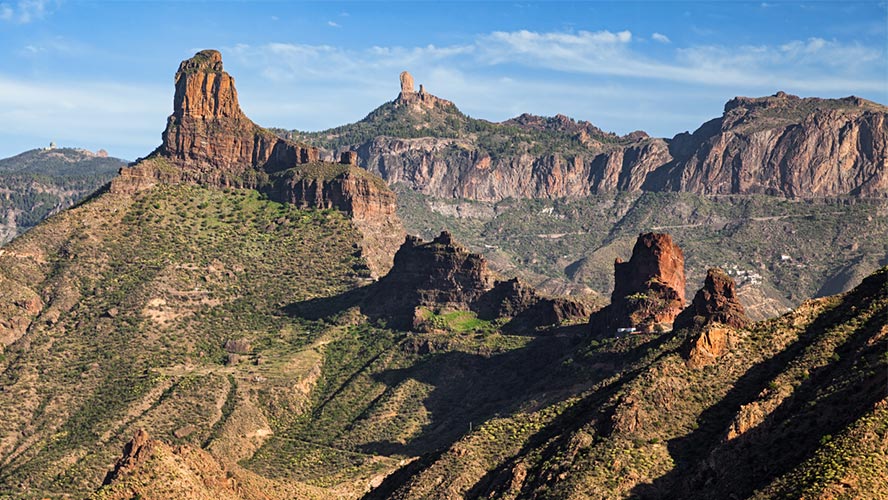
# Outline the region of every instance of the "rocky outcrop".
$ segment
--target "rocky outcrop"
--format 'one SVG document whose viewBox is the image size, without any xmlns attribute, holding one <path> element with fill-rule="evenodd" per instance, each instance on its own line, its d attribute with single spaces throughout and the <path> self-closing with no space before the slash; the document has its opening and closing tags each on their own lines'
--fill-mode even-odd
<svg viewBox="0 0 888 500">
<path fill-rule="evenodd" d="M 393 256 L 405 233 L 396 212 L 395 196 L 382 180 L 357 167 L 354 155 L 344 154 L 340 164 L 319 161 L 319 149 L 281 138 L 250 121 L 240 109 L 233 78 L 223 70 L 221 54 L 214 50 L 204 50 L 180 64 L 175 79 L 176 85 L 173 114 L 169 117 L 162 144 L 154 153 L 131 168 L 122 169 L 119 177 L 110 184 L 111 193 L 131 194 L 161 183 L 195 182 L 218 187 L 244 187 L 260 190 L 276 201 L 292 203 L 304 208 L 333 208 L 349 214 L 362 234 L 362 250 L 374 277 L 384 275 L 391 266 Z"/>
<path fill-rule="evenodd" d="M 684 349 L 686 354 L 687 364 L 690 368 L 701 368 L 715 363 L 729 348 L 729 339 L 732 329 L 716 324 L 708 324 L 700 331 L 688 339 Z"/>
<path fill-rule="evenodd" d="M 611 304 L 592 316 L 593 328 L 611 331 L 621 328 L 633 328 L 642 332 L 667 331 L 671 329 L 674 320 L 684 307 L 685 299 L 685 278 L 683 253 L 668 234 L 648 233 L 639 235 L 629 262 L 624 262 L 618 258 L 614 265 L 615 286 L 611 298 Z"/>
<path fill-rule="evenodd" d="M 542 297 L 532 288 L 516 280 L 497 281 L 481 255 L 470 252 L 455 241 L 449 232 L 445 231 L 429 243 L 414 236 L 408 236 L 394 258 L 394 264 L 389 274 L 379 280 L 367 294 L 361 306 L 362 311 L 372 318 L 385 319 L 388 326 L 401 329 L 427 330 L 430 313 L 458 310 L 475 311 L 481 319 L 512 319 L 511 329 L 528 329 L 557 324 L 572 318 L 586 318 L 590 312 L 587 305 L 572 299 Z"/>
<path fill-rule="evenodd" d="M 704 285 L 696 294 L 690 306 L 679 314 L 675 319 L 674 329 L 699 327 L 711 323 L 718 323 L 736 328 L 744 328 L 749 322 L 743 307 L 736 295 L 734 280 L 722 270 L 717 268 L 713 268 L 708 270 Z"/>
<path fill-rule="evenodd" d="M 108 485 L 126 473 L 135 469 L 147 461 L 152 453 L 156 442 L 151 439 L 146 431 L 140 429 L 135 432 L 133 437 L 124 447 L 122 456 L 116 462 L 112 470 L 108 472 L 104 480 L 103 485 Z"/>
<path fill-rule="evenodd" d="M 318 160 L 318 149 L 284 140 L 258 126 L 248 119 L 240 109 L 233 77 L 223 70 L 221 54 L 214 50 L 205 50 L 182 62 L 175 76 L 175 92 L 173 114 L 169 117 L 159 153 L 192 172 L 203 180 L 223 184 L 241 178 L 250 170 L 274 171 Z"/>
<path fill-rule="evenodd" d="M 336 136 L 335 151 L 357 150 L 360 164 L 392 184 L 403 183 L 424 194 L 442 198 L 464 198 L 492 202 L 513 198 L 554 198 L 583 196 L 621 191 L 685 191 L 703 194 L 769 194 L 797 198 L 844 196 L 886 197 L 888 188 L 888 107 L 858 98 L 831 99 L 799 98 L 781 92 L 765 98 L 735 98 L 726 104 L 723 116 L 705 123 L 693 133 L 681 133 L 670 139 L 652 138 L 640 131 L 621 136 L 605 132 L 586 121 L 575 121 L 563 115 L 547 118 L 525 114 L 498 124 L 466 117 L 450 102 L 413 88 L 413 79 L 405 71 L 398 99 L 373 111 L 362 122 L 319 133 L 300 135 L 309 141 L 330 148 L 327 137 Z M 367 140 L 365 128 L 381 129 L 379 119 L 384 116 L 388 129 Z"/>
<path fill-rule="evenodd" d="M 557 325 L 570 320 L 588 317 L 591 312 L 591 307 L 581 301 L 563 297 L 543 297 L 534 289 L 517 278 L 505 281 L 497 281 L 494 287 L 480 298 L 472 307 L 480 317 L 485 319 L 510 318 L 511 320 L 506 326 L 506 330 L 528 330 L 549 325 Z"/>
<path fill-rule="evenodd" d="M 436 310 L 466 310 L 494 285 L 494 278 L 483 257 L 478 254 L 472 253 L 453 241 L 452 235 L 446 230 L 430 242 L 424 242 L 418 237 L 408 236 L 395 255 L 392 270 L 377 283 L 378 289 L 368 297 L 364 309 L 374 315 L 387 317 L 390 326 L 403 329 L 412 328 L 423 308 L 432 308 Z"/>
</svg>

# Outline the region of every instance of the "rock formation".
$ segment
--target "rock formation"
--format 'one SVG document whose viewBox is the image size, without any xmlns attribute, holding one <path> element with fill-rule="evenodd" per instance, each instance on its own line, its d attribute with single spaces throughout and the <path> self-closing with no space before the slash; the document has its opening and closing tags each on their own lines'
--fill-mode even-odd
<svg viewBox="0 0 888 500">
<path fill-rule="evenodd" d="M 363 134 L 354 134 L 355 142 L 336 147 L 359 152 L 360 163 L 392 184 L 401 182 L 426 195 L 444 198 L 464 198 L 492 202 L 513 198 L 557 198 L 625 191 L 685 191 L 703 194 L 769 194 L 798 198 L 844 196 L 888 197 L 888 107 L 854 97 L 839 99 L 800 98 L 782 93 L 762 98 L 735 98 L 726 104 L 723 116 L 705 123 L 693 133 L 681 133 L 670 139 L 652 138 L 640 131 L 621 136 L 605 132 L 587 122 L 575 121 L 562 115 L 546 118 L 525 114 L 498 124 L 467 118 L 450 102 L 403 85 L 397 99 L 373 112 L 356 126 L 379 126 L 378 117 L 397 121 L 414 130 L 426 127 L 431 131 L 424 137 L 401 137 L 395 129 L 368 140 Z M 340 145 L 350 129 L 348 125 L 335 133 Z M 306 138 L 324 145 L 324 132 Z M 502 135 L 511 138 L 507 144 L 500 144 Z"/>
<path fill-rule="evenodd" d="M 700 368 L 712 364 L 720 358 L 729 348 L 731 329 L 717 324 L 707 324 L 702 330 L 689 338 L 683 349 L 687 359 L 687 365 L 691 368 Z"/>
<path fill-rule="evenodd" d="M 674 329 L 696 327 L 711 323 L 718 323 L 736 328 L 744 328 L 749 322 L 742 305 L 736 296 L 734 280 L 719 268 L 713 268 L 708 270 L 704 285 L 696 294 L 690 306 L 679 314 L 675 319 Z"/>
<path fill-rule="evenodd" d="M 497 281 L 481 255 L 470 252 L 454 241 L 450 233 L 445 231 L 429 243 L 414 236 L 408 236 L 395 256 L 392 270 L 377 283 L 362 304 L 362 310 L 372 317 L 386 319 L 389 326 L 401 329 L 425 329 L 429 311 L 468 310 L 476 312 L 480 318 L 490 320 L 500 318 L 512 319 L 514 329 L 529 329 L 556 324 L 568 319 L 588 317 L 589 311 L 585 304 L 571 299 L 542 297 L 533 289 L 517 280 Z"/>
<path fill-rule="evenodd" d="M 391 326 L 404 329 L 413 327 L 421 308 L 432 308 L 441 310 L 466 309 L 493 286 L 494 278 L 483 257 L 478 254 L 472 253 L 453 241 L 451 233 L 444 231 L 428 244 L 416 236 L 408 236 L 396 254 L 391 271 L 379 281 L 377 291 L 368 297 L 366 308 L 371 312 L 388 317 Z"/>
<path fill-rule="evenodd" d="M 738 97 L 726 103 L 723 117 L 706 123 L 692 134 L 680 134 L 672 140 L 669 148 L 675 160 L 664 167 L 659 179 L 650 179 L 643 188 L 657 190 L 688 191 L 707 194 L 766 194 L 800 198 L 849 195 L 868 196 L 888 196 L 888 108 L 853 96 L 841 99 L 801 98 L 778 91 L 774 96 L 759 98 Z"/>
<path fill-rule="evenodd" d="M 409 95 L 414 93 L 414 80 L 411 74 L 406 71 L 400 72 L 401 95 L 404 96 Z"/>
<path fill-rule="evenodd" d="M 382 180 L 357 167 L 355 157 L 344 155 L 348 163 L 336 164 L 319 161 L 319 149 L 280 138 L 249 120 L 240 109 L 233 78 L 223 70 L 221 54 L 214 50 L 204 50 L 181 63 L 175 77 L 176 85 L 173 114 L 169 117 L 162 144 L 154 153 L 131 168 L 122 169 L 119 177 L 111 182 L 111 193 L 132 193 L 149 188 L 158 183 L 195 182 L 218 187 L 245 187 L 258 189 L 277 201 L 292 203 L 305 208 L 334 208 L 349 213 L 363 237 L 363 253 L 374 276 L 384 275 L 391 266 L 392 258 L 405 234 L 396 212 L 395 196 Z"/>
<path fill-rule="evenodd" d="M 439 98 L 427 92 L 421 84 L 419 92 L 414 91 L 414 80 L 411 74 L 404 70 L 400 75 L 400 92 L 397 98 L 394 102 L 396 106 L 403 106 L 414 111 L 420 111 L 436 109 L 441 110 L 458 111 L 453 103 L 447 100 Z"/>
<path fill-rule="evenodd" d="M 674 318 L 682 311 L 685 301 L 685 281 L 683 253 L 668 234 L 647 233 L 640 235 L 634 247 L 631 259 L 627 263 L 617 258 L 614 267 L 615 284 L 611 299 L 611 304 L 594 315 L 592 323 L 596 329 L 602 326 L 611 331 L 620 328 L 635 328 L 642 332 L 665 331 L 671 329 Z"/>
<path fill-rule="evenodd" d="M 487 319 L 504 318 L 511 318 L 506 330 L 530 330 L 543 326 L 560 324 L 568 320 L 588 317 L 592 310 L 588 305 L 580 301 L 562 297 L 544 297 L 540 295 L 531 287 L 514 277 L 513 279 L 505 281 L 497 281 L 494 287 L 477 301 L 472 307 L 478 313 L 479 317 Z"/>
</svg>

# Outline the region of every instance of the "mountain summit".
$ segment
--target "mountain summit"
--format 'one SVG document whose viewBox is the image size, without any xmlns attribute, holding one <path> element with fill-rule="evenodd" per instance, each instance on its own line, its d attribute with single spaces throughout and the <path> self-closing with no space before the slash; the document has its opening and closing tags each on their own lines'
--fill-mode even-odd
<svg viewBox="0 0 888 500">
<path fill-rule="evenodd" d="M 204 50 L 181 63 L 175 77 L 173 112 L 162 135 L 163 143 L 149 157 L 131 168 L 121 170 L 121 175 L 111 183 L 111 191 L 117 193 L 134 193 L 159 183 L 195 182 L 216 187 L 245 187 L 259 190 L 274 200 L 293 204 L 305 208 L 334 208 L 349 214 L 363 236 L 362 250 L 374 276 L 384 275 L 391 266 L 393 256 L 404 236 L 404 231 L 396 212 L 395 196 L 380 178 L 354 165 L 353 157 L 343 153 L 341 163 L 321 162 L 317 148 L 281 138 L 251 121 L 240 109 L 234 78 L 224 71 L 221 54 L 214 50 Z"/>
</svg>

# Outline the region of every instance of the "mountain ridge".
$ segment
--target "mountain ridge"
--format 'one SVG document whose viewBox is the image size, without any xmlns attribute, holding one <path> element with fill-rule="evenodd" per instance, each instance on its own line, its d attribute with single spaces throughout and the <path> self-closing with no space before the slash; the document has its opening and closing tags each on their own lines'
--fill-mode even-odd
<svg viewBox="0 0 888 500">
<path fill-rule="evenodd" d="M 396 99 L 375 109 L 362 121 L 319 132 L 277 131 L 283 135 L 312 143 L 332 154 L 345 149 L 357 150 L 360 164 L 393 184 L 401 182 L 421 193 L 441 198 L 464 198 L 482 201 L 499 201 L 509 198 L 548 198 L 575 197 L 619 191 L 685 191 L 703 194 L 767 194 L 795 198 L 845 196 L 888 197 L 888 121 L 888 107 L 853 96 L 839 99 L 801 98 L 781 92 L 762 98 L 735 97 L 726 103 L 722 117 L 705 122 L 693 133 L 685 132 L 670 138 L 652 138 L 640 130 L 621 137 L 602 131 L 590 123 L 559 116 L 548 118 L 523 115 L 498 123 L 470 118 L 452 104 L 423 91 L 403 93 Z M 447 102 L 447 106 L 415 106 L 422 99 L 411 97 L 413 106 L 402 99 L 403 94 Z"/>
</svg>

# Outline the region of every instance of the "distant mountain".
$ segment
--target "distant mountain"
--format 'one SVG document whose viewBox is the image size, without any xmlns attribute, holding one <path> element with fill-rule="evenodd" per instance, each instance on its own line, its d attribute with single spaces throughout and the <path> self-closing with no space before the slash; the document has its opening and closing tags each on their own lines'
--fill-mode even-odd
<svg viewBox="0 0 888 500">
<path fill-rule="evenodd" d="M 0 245 L 34 226 L 47 217 L 73 205 L 109 181 L 128 162 L 117 158 L 110 157 L 102 150 L 95 153 L 83 149 L 51 147 L 31 150 L 9 158 L 0 159 Z"/>
<path fill-rule="evenodd" d="M 652 138 L 642 131 L 620 136 L 605 132 L 587 122 L 573 120 L 562 115 L 551 118 L 524 115 L 498 124 L 465 116 L 453 103 L 433 96 L 424 89 L 413 91 L 411 80 L 394 101 L 382 105 L 359 122 L 320 132 L 288 132 L 284 135 L 316 145 L 332 155 L 348 149 L 358 152 L 359 164 L 393 184 L 402 182 L 417 192 L 441 198 L 464 198 L 482 201 L 498 201 L 510 198 L 563 198 L 623 191 L 682 191 L 703 194 L 766 194 L 797 198 L 843 196 L 888 197 L 888 107 L 853 96 L 842 99 L 801 98 L 781 92 L 769 97 L 753 98 L 737 97 L 726 104 L 723 116 L 707 122 L 692 134 L 682 133 L 671 139 Z"/>
</svg>

